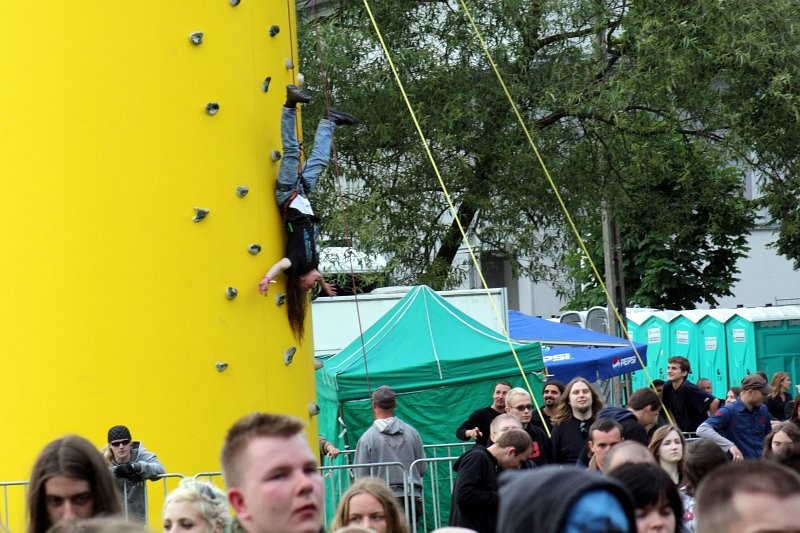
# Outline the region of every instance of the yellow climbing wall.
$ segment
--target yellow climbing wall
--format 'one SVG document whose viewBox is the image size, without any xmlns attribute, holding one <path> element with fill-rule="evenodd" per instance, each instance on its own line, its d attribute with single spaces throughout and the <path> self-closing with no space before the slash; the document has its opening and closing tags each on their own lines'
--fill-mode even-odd
<svg viewBox="0 0 800 533">
<path fill-rule="evenodd" d="M 293 0 L 191 0 L 81 1 L 4 2 L 0 24 L 0 276 L 4 288 L 0 310 L 0 391 L 3 401 L 0 447 L 0 481 L 27 479 L 37 452 L 51 439 L 76 432 L 102 447 L 109 426 L 124 423 L 171 471 L 186 474 L 219 469 L 218 456 L 225 431 L 240 415 L 257 410 L 291 413 L 310 421 L 307 405 L 315 399 L 311 343 L 300 345 L 292 363 L 286 366 L 283 353 L 295 344 L 284 311 L 274 298 L 285 288 L 281 279 L 266 299 L 255 291 L 259 278 L 283 253 L 283 238 L 273 193 L 278 164 L 270 159 L 271 150 L 280 149 L 279 120 L 286 85 L 297 78 Z M 150 484 L 151 524 L 159 524 L 162 485 Z M 18 498 L 12 494 L 8 520 L 14 532 L 23 530 Z M 207 218 L 194 223 L 195 207 L 209 210 Z M 252 256 L 247 246 L 257 243 L 264 249 Z M 238 297 L 227 299 L 227 287 L 238 289 Z M 203 32 L 200 44 L 191 42 L 193 32 Z M 207 112 L 210 102 L 219 105 L 217 114 Z M 247 187 L 250 192 L 241 198 L 236 187 Z M 272 78 L 266 93 L 262 82 Z"/>
</svg>

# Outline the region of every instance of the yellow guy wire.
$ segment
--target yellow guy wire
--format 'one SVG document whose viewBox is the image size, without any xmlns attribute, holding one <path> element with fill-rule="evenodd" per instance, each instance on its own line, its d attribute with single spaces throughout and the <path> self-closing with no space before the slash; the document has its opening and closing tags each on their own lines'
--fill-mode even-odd
<svg viewBox="0 0 800 533">
<path fill-rule="evenodd" d="M 488 287 L 474 253 L 473 249 L 469 243 L 464 229 L 459 219 L 447 188 L 431 152 L 427 141 L 415 114 L 399 76 L 371 9 L 368 0 L 363 0 L 364 5 L 400 91 L 414 123 L 446 199 L 449 209 L 455 220 L 461 233 L 473 263 L 476 267 L 484 287 L 488 291 Z M 540 412 L 540 408 L 513 344 L 506 328 L 502 326 L 505 322 L 500 315 L 494 300 L 490 298 L 491 303 L 513 355 L 516 363 L 531 397 L 536 406 L 538 414 Z M 550 438 L 550 431 L 544 423 L 546 433 Z"/>
<path fill-rule="evenodd" d="M 588 261 L 597 281 L 601 287 L 609 303 L 626 338 L 630 343 L 640 365 L 651 387 L 655 390 L 652 379 L 637 349 L 630 336 L 626 326 L 621 319 L 619 312 L 589 253 L 583 240 L 556 186 L 546 165 L 543 160 L 517 107 L 489 51 L 484 39 L 473 18 L 464 0 L 460 0 L 462 7 L 503 90 L 545 175 L 553 191 L 573 233 L 576 237 L 585 257 Z M 481 273 L 482 282 L 483 277 Z"/>
</svg>

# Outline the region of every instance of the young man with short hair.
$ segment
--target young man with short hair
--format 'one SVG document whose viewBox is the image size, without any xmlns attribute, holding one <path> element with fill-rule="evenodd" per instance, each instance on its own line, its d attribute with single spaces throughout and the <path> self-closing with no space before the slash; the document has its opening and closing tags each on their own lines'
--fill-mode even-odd
<svg viewBox="0 0 800 533">
<path fill-rule="evenodd" d="M 479 533 L 495 533 L 496 529 L 498 498 L 497 474 L 501 470 L 516 469 L 527 460 L 531 452 L 531 438 L 524 430 L 511 428 L 499 433 L 497 441 L 488 447 L 477 445 L 461 456 L 453 467 L 457 474 L 452 496 L 449 525 L 471 529 Z"/>
<path fill-rule="evenodd" d="M 754 460 L 724 465 L 715 469 L 706 476 L 698 489 L 695 510 L 696 533 L 772 532 L 799 533 L 798 512 L 800 508 L 800 475 L 788 468 L 771 461 Z"/>
<path fill-rule="evenodd" d="M 624 440 L 635 440 L 645 445 L 649 445 L 648 429 L 657 422 L 660 412 L 661 402 L 654 390 L 645 387 L 636 390 L 630 397 L 626 408 L 611 406 L 604 407 L 597 415 L 597 419 L 606 418 L 613 418 L 622 426 L 622 436 Z"/>
<path fill-rule="evenodd" d="M 529 392 L 522 388 L 513 388 L 507 393 L 506 400 L 506 411 L 519 419 L 522 425 L 522 428 L 526 431 L 533 441 L 530 459 L 535 465 L 540 466 L 547 464 L 551 461 L 550 454 L 550 440 L 543 429 L 531 423 L 534 411 L 534 407 Z"/>
<path fill-rule="evenodd" d="M 605 472 L 604 465 L 604 461 L 608 453 L 613 447 L 622 442 L 622 426 L 616 421 L 610 418 L 600 418 L 589 428 L 588 445 L 588 450 L 591 455 L 588 468 Z"/>
<path fill-rule="evenodd" d="M 304 435 L 304 424 L 297 418 L 275 414 L 255 413 L 239 420 L 228 430 L 221 456 L 222 468 L 228 491 L 228 500 L 236 512 L 235 520 L 241 528 L 250 533 L 315 533 L 321 530 L 321 515 L 323 507 L 323 487 L 317 460 Z"/>
<path fill-rule="evenodd" d="M 704 391 L 686 379 L 691 370 L 690 363 L 685 357 L 675 356 L 668 359 L 667 377 L 668 381 L 663 388 L 662 395 L 663 404 L 669 412 L 676 426 L 683 432 L 695 432 L 699 426 L 709 415 L 713 416 L 719 406 L 720 401 L 712 395 Z"/>
<path fill-rule="evenodd" d="M 505 396 L 512 387 L 510 383 L 506 381 L 502 381 L 495 384 L 493 392 L 493 400 L 492 405 L 475 410 L 461 426 L 456 431 L 456 437 L 460 440 L 466 441 L 472 439 L 478 444 L 486 446 L 489 439 L 489 430 L 491 422 L 499 415 L 505 412 Z"/>
</svg>

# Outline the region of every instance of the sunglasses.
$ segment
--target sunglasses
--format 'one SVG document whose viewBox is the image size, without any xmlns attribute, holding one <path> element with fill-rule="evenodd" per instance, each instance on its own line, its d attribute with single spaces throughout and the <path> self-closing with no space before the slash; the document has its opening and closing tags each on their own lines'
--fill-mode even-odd
<svg viewBox="0 0 800 533">
<path fill-rule="evenodd" d="M 519 405 L 511 408 L 518 410 L 517 411 L 523 412 L 527 410 L 528 411 L 532 411 L 533 405 L 531 404 L 527 404 L 523 405 Z"/>
<path fill-rule="evenodd" d="M 113 447 L 121 447 L 130 444 L 131 440 L 129 439 L 125 439 L 125 440 L 110 442 L 109 445 Z"/>
</svg>

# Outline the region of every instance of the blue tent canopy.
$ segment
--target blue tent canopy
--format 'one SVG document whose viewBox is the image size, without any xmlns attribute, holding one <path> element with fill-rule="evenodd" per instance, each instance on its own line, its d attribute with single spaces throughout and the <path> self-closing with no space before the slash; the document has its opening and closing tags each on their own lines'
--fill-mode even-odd
<svg viewBox="0 0 800 533">
<path fill-rule="evenodd" d="M 642 363 L 646 364 L 646 344 L 632 343 L 624 339 L 589 330 L 550 321 L 524 314 L 518 311 L 509 310 L 509 329 L 511 338 L 518 341 L 539 341 L 542 345 L 543 358 L 547 373 L 564 382 L 579 376 L 591 381 L 609 378 L 642 369 Z"/>
</svg>

